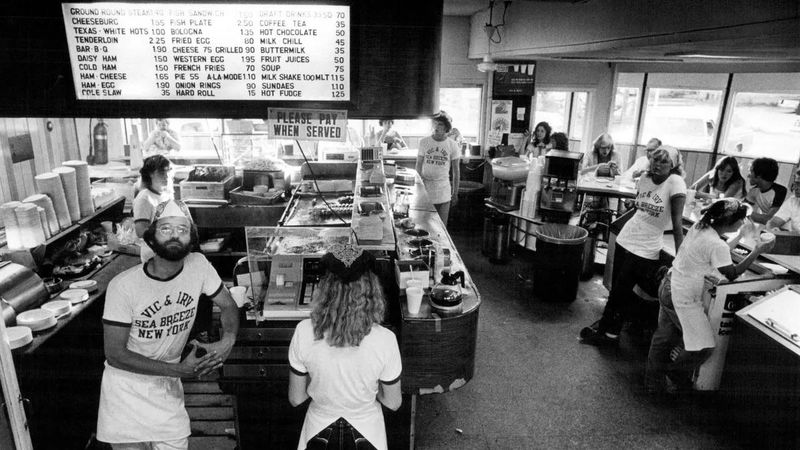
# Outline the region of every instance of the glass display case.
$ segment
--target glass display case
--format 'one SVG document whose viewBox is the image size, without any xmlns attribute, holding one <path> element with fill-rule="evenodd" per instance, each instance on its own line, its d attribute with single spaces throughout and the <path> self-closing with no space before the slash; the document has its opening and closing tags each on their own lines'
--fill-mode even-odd
<svg viewBox="0 0 800 450">
<path fill-rule="evenodd" d="M 250 296 L 255 306 L 255 313 L 258 319 L 301 319 L 310 315 L 312 296 L 321 275 L 320 260 L 330 246 L 337 243 L 343 244 L 350 243 L 352 234 L 349 228 L 287 227 L 246 227 L 247 257 L 250 270 Z"/>
</svg>

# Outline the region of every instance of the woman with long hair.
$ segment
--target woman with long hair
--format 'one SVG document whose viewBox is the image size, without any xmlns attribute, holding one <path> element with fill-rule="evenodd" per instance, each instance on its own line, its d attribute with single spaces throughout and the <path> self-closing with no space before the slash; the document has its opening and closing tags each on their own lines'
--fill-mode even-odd
<svg viewBox="0 0 800 450">
<path fill-rule="evenodd" d="M 552 128 L 545 120 L 536 124 L 534 128 L 534 132 L 532 133 L 527 132 L 529 140 L 529 142 L 526 147 L 526 152 L 529 158 L 535 158 L 546 153 L 547 150 L 552 149 L 551 134 Z"/>
<path fill-rule="evenodd" d="M 701 300 L 706 275 L 720 274 L 729 280 L 733 280 L 746 271 L 749 266 L 759 255 L 772 247 L 774 241 L 759 241 L 754 250 L 738 264 L 733 264 L 730 252 L 740 241 L 742 233 L 727 243 L 723 239 L 723 234 L 737 232 L 745 222 L 751 208 L 737 199 L 728 198 L 717 201 L 702 211 L 703 217 L 688 231 L 683 245 L 676 255 L 671 269 L 663 279 L 659 291 L 660 306 L 657 329 L 652 338 L 647 361 L 645 382 L 647 391 L 653 394 L 663 393 L 670 384 L 681 389 L 691 388 L 691 377 L 695 369 L 707 359 L 715 345 L 715 336 Z"/>
<path fill-rule="evenodd" d="M 583 168 L 579 173 L 584 174 L 595 171 L 602 176 L 616 176 L 620 174 L 622 169 L 618 153 L 614 151 L 614 142 L 612 137 L 607 133 L 603 133 L 595 139 L 592 150 L 587 157 Z"/>
<path fill-rule="evenodd" d="M 365 445 L 365 440 L 379 450 L 388 448 L 381 404 L 396 411 L 402 403 L 400 380 L 402 366 L 396 337 L 392 332 L 380 325 L 384 318 L 386 305 L 380 281 L 372 271 L 374 259 L 370 254 L 354 246 L 334 244 L 320 262 L 326 271 L 315 289 L 311 318 L 300 322 L 297 326 L 289 348 L 290 373 L 289 398 L 291 404 L 296 407 L 311 397 L 297 449 L 334 448 L 327 446 L 334 440 L 342 439 L 336 449 L 373 448 Z"/>
<path fill-rule="evenodd" d="M 663 146 L 652 153 L 650 170 L 637 181 L 637 195 L 635 201 L 635 212 L 629 221 L 625 223 L 616 241 L 614 249 L 612 283 L 611 290 L 601 319 L 580 331 L 581 342 L 593 345 L 614 344 L 618 342 L 620 331 L 625 321 L 632 317 L 638 303 L 632 291 L 635 286 L 647 284 L 659 268 L 660 253 L 663 246 L 664 231 L 670 227 L 675 231 L 673 235 L 676 252 L 680 247 L 683 240 L 682 227 L 682 214 L 686 197 L 686 186 L 682 176 L 680 153 L 674 147 Z"/>
<path fill-rule="evenodd" d="M 690 187 L 696 190 L 696 197 L 716 199 L 721 197 L 743 199 L 746 194 L 746 184 L 739 167 L 737 160 L 732 156 L 726 156 L 719 160 L 713 169 L 702 176 Z"/>
</svg>

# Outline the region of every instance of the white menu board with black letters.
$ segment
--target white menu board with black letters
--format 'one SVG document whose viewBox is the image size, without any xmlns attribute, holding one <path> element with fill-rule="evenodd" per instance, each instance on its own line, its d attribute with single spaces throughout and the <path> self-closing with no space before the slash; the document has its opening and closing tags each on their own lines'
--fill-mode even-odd
<svg viewBox="0 0 800 450">
<path fill-rule="evenodd" d="M 350 7 L 345 5 L 256 4 L 73 3 L 63 3 L 62 7 L 76 93 L 79 100 L 249 100 L 350 101 Z"/>
</svg>

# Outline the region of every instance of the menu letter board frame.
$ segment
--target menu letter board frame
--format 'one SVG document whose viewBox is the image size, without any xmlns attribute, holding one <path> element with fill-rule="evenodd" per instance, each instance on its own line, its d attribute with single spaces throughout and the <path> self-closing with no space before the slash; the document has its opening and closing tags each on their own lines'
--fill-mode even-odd
<svg viewBox="0 0 800 450">
<path fill-rule="evenodd" d="M 352 35 L 354 10 L 348 2 L 302 3 L 218 3 L 111 2 L 93 3 L 71 2 L 62 4 L 62 8 L 76 99 L 80 102 L 135 102 L 268 101 L 272 104 L 308 105 L 332 103 L 346 107 L 355 101 L 357 65 L 352 62 L 357 47 Z"/>
<path fill-rule="evenodd" d="M 492 92 L 494 97 L 534 96 L 535 92 L 535 61 L 530 63 L 510 64 L 499 64 L 498 70 L 493 73 L 493 79 Z"/>
</svg>

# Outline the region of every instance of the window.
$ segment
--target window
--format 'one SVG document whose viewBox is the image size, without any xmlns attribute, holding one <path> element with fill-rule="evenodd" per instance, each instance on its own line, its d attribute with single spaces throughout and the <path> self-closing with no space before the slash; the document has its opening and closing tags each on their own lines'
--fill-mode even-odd
<svg viewBox="0 0 800 450">
<path fill-rule="evenodd" d="M 717 130 L 717 123 L 723 95 L 722 91 L 712 90 L 700 90 L 652 88 L 648 90 L 647 104 L 641 136 L 639 144 L 644 145 L 652 138 L 658 138 L 666 144 L 682 149 L 712 151 Z"/>
<path fill-rule="evenodd" d="M 534 126 L 543 121 L 549 124 L 553 132 L 567 132 L 569 113 L 568 109 L 569 107 L 570 93 L 563 91 L 540 91 L 535 94 L 535 101 L 533 122 Z"/>
<path fill-rule="evenodd" d="M 635 142 L 636 125 L 638 117 L 638 112 L 640 101 L 640 89 L 629 87 L 618 87 L 615 94 L 614 105 L 608 129 L 609 134 L 614 138 L 615 142 L 631 144 Z"/>
<path fill-rule="evenodd" d="M 753 157 L 770 157 L 782 162 L 796 163 L 800 157 L 800 94 L 771 94 L 738 92 L 734 97 L 730 123 L 721 149 L 722 153 L 738 156 Z"/>
<path fill-rule="evenodd" d="M 588 92 L 574 92 L 572 98 L 573 105 L 572 103 L 569 131 L 568 137 L 573 140 L 581 140 L 583 137 L 587 114 L 588 96 Z"/>
<path fill-rule="evenodd" d="M 572 91 L 540 90 L 535 94 L 532 127 L 540 122 L 545 121 L 551 126 L 552 132 L 564 132 L 572 142 L 569 147 L 574 151 L 580 151 L 580 143 L 585 137 L 589 97 L 589 93 L 584 91 Z"/>
<path fill-rule="evenodd" d="M 440 109 L 445 111 L 453 118 L 453 126 L 459 130 L 464 140 L 468 142 L 477 143 L 480 131 L 481 101 L 482 87 L 471 87 L 467 88 L 440 88 L 439 101 Z M 406 141 L 411 148 L 415 147 L 420 138 L 431 135 L 432 129 L 429 117 L 407 120 L 398 119 L 394 121 L 393 127 Z M 363 136 L 369 136 L 371 126 L 375 129 L 376 134 L 381 130 L 377 120 L 361 120 L 349 119 L 348 124 L 353 127 Z"/>
</svg>

